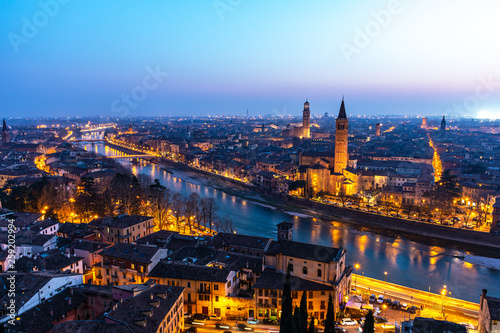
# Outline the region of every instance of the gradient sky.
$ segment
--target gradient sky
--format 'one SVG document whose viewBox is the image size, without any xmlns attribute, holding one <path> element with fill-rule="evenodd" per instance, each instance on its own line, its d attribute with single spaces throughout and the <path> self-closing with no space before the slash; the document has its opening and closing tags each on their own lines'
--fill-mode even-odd
<svg viewBox="0 0 500 333">
<path fill-rule="evenodd" d="M 0 6 L 0 117 L 34 116 L 117 115 L 245 115 L 248 107 L 250 115 L 281 114 L 299 115 L 305 98 L 310 99 L 312 115 L 336 114 L 343 94 L 348 114 L 446 114 L 500 116 L 500 26 L 498 1 L 426 0 L 358 1 L 232 0 L 84 1 L 70 0 L 2 0 Z M 169 74 L 157 82 L 147 77 L 156 68 Z M 127 102 L 122 97 L 132 93 L 139 99 Z M 150 90 L 144 89 L 144 79 Z"/>
</svg>

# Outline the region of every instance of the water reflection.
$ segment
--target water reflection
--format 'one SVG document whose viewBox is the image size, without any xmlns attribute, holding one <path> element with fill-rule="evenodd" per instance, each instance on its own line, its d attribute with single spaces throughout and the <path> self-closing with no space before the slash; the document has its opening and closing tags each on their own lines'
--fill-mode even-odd
<svg viewBox="0 0 500 333">
<path fill-rule="evenodd" d="M 478 302 L 478 296 L 483 288 L 488 288 L 492 295 L 500 295 L 500 271 L 467 263 L 453 256 L 462 253 L 457 250 L 417 243 L 398 236 L 382 235 L 374 234 L 339 221 L 326 221 L 298 216 L 293 216 L 272 208 L 257 204 L 202 185 L 190 175 L 176 171 L 172 174 L 163 171 L 157 166 L 145 163 L 133 164 L 127 159 L 119 159 L 123 165 L 130 168 L 134 174 L 144 173 L 159 179 L 163 185 L 186 196 L 192 193 L 214 198 L 219 208 L 219 215 L 229 215 L 234 222 L 238 233 L 276 238 L 275 225 L 285 220 L 294 222 L 294 239 L 299 241 L 346 248 L 348 264 L 360 263 L 358 273 L 384 280 L 384 272 L 388 272 L 387 281 L 426 290 L 430 289 L 438 294 L 444 284 L 454 295 L 452 296 Z M 125 154 L 114 149 L 106 147 L 101 143 L 95 143 L 94 148 L 99 153 L 111 156 L 124 156 Z M 91 144 L 82 144 L 87 150 Z"/>
</svg>

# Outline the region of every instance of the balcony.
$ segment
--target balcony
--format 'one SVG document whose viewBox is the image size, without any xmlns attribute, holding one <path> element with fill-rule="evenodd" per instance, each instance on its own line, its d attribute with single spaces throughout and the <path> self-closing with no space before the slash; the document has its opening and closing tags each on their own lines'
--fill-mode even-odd
<svg viewBox="0 0 500 333">
<path fill-rule="evenodd" d="M 207 289 L 198 289 L 198 290 L 197 292 L 201 294 L 211 294 L 211 291 Z"/>
</svg>

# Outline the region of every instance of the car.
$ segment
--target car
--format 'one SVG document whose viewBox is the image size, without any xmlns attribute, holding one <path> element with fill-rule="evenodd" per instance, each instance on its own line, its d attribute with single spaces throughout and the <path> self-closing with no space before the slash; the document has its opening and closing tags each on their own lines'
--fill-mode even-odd
<svg viewBox="0 0 500 333">
<path fill-rule="evenodd" d="M 191 316 L 192 319 L 198 321 L 204 321 L 202 322 L 206 321 L 207 317 L 206 315 L 200 313 L 196 313 Z"/>
<path fill-rule="evenodd" d="M 277 320 L 266 318 L 265 317 L 262 321 L 263 324 L 268 325 L 278 325 L 278 324 Z"/>
<path fill-rule="evenodd" d="M 246 324 L 240 323 L 238 324 L 236 325 L 238 326 L 236 326 L 238 330 L 243 331 L 253 331 L 253 328 L 249 327 Z"/>
<path fill-rule="evenodd" d="M 247 323 L 250 324 L 257 324 L 259 323 L 259 319 L 256 319 L 251 317 L 247 319 Z"/>
<path fill-rule="evenodd" d="M 376 300 L 375 294 L 371 294 L 369 298 L 369 303 L 374 303 Z"/>
<path fill-rule="evenodd" d="M 441 224 L 446 225 L 453 225 L 454 223 L 453 222 L 449 220 L 446 220 Z"/>
<path fill-rule="evenodd" d="M 340 323 L 342 324 L 340 325 L 346 326 L 350 326 L 357 325 L 357 322 L 354 320 L 350 318 L 343 318 Z"/>
<path fill-rule="evenodd" d="M 409 305 L 405 303 L 401 303 L 400 310 L 405 311 L 407 311 L 409 307 Z"/>
<path fill-rule="evenodd" d="M 392 304 L 392 300 L 389 298 L 385 298 L 384 301 L 387 306 L 391 306 Z"/>
<path fill-rule="evenodd" d="M 216 323 L 215 326 L 215 328 L 222 329 L 229 329 L 231 328 L 230 324 L 226 323 Z"/>
<path fill-rule="evenodd" d="M 398 309 L 399 309 L 401 304 L 398 300 L 394 300 L 392 303 L 392 308 L 397 310 Z"/>
<path fill-rule="evenodd" d="M 213 314 L 214 315 L 210 315 L 209 318 L 209 320 L 216 321 L 220 321 L 222 320 L 221 316 Z"/>
<path fill-rule="evenodd" d="M 474 229 L 474 225 L 469 223 L 462 226 L 465 228 L 468 229 Z"/>
<path fill-rule="evenodd" d="M 377 303 L 381 304 L 384 303 L 384 297 L 383 295 L 379 295 L 377 299 Z"/>
<path fill-rule="evenodd" d="M 385 323 L 389 321 L 387 319 L 382 317 L 377 316 L 375 317 L 374 318 L 375 323 Z"/>
<path fill-rule="evenodd" d="M 186 333 L 197 333 L 197 328 L 193 326 L 191 327 L 187 330 L 186 329 Z"/>
<path fill-rule="evenodd" d="M 415 306 L 411 306 L 408 310 L 409 313 L 414 314 L 418 311 L 418 308 Z"/>
</svg>

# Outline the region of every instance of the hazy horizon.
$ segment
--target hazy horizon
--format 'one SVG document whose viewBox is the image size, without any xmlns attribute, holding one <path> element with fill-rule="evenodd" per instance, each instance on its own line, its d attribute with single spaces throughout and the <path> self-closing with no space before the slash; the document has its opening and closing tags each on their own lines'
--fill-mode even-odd
<svg viewBox="0 0 500 333">
<path fill-rule="evenodd" d="M 300 116 L 304 100 L 309 99 L 312 114 L 336 116 L 343 95 L 348 115 L 441 115 L 488 118 L 500 118 L 500 75 L 497 61 L 500 51 L 496 33 L 500 28 L 496 15 L 500 9 L 500 3 L 488 0 L 471 3 L 465 0 L 440 2 L 399 0 L 341 3 L 322 0 L 311 2 L 300 1 L 228 0 L 200 1 L 153 1 L 146 3 L 128 0 L 104 3 L 97 1 L 42 0 L 35 2 L 21 0 L 2 2 L 0 6 L 4 19 L 0 31 L 1 74 L 0 117 L 110 116 L 115 117 L 210 115 L 247 116 L 270 115 Z"/>
</svg>

